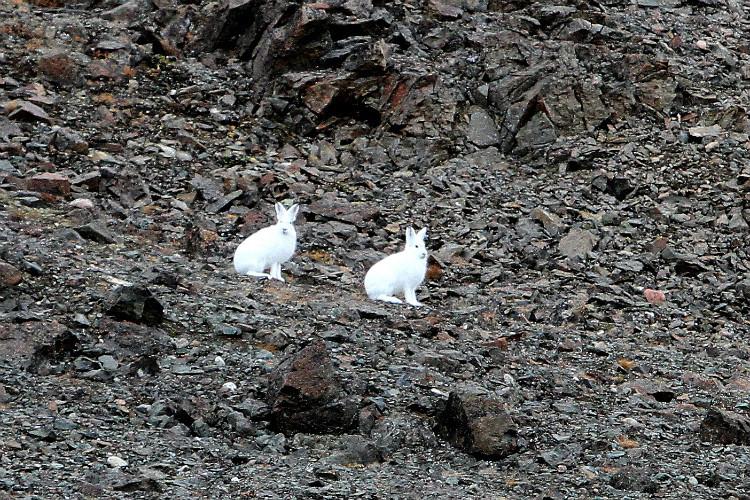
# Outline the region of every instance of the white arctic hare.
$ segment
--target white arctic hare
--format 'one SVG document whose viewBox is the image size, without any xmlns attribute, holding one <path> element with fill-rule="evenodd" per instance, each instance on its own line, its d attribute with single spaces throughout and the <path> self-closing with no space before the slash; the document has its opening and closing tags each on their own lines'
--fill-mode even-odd
<svg viewBox="0 0 750 500">
<path fill-rule="evenodd" d="M 403 293 L 406 303 L 415 306 L 421 306 L 416 297 L 416 290 L 423 282 L 426 272 L 428 255 L 425 246 L 426 227 L 415 233 L 414 228 L 408 227 L 406 233 L 406 244 L 404 250 L 386 257 L 372 266 L 365 276 L 364 285 L 370 299 L 394 303 L 403 303 L 394 294 Z"/>
<path fill-rule="evenodd" d="M 296 203 L 287 209 L 280 203 L 276 203 L 275 207 L 277 219 L 277 223 L 259 230 L 251 235 L 242 242 L 235 251 L 233 261 L 235 269 L 238 273 L 251 276 L 272 278 L 285 281 L 281 275 L 281 264 L 289 260 L 294 254 L 296 247 L 296 232 L 293 224 L 300 208 Z M 270 274 L 262 272 L 270 267 Z"/>
</svg>

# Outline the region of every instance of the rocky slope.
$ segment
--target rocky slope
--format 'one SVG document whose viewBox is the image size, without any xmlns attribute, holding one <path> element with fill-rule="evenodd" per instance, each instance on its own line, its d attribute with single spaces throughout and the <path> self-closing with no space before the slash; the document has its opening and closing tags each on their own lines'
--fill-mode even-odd
<svg viewBox="0 0 750 500">
<path fill-rule="evenodd" d="M 747 498 L 750 442 L 748 339 L 750 181 L 748 123 L 750 64 L 746 4 L 733 0 L 663 0 L 548 2 L 461 0 L 295 3 L 271 0 L 221 2 L 22 0 L 0 4 L 0 463 L 1 495 L 38 498 L 120 496 L 532 498 Z M 429 226 L 430 277 L 417 295 L 426 306 L 418 309 L 368 302 L 360 284 L 366 270 L 379 257 L 400 247 L 407 226 Z M 274 201 L 301 202 L 298 254 L 284 268 L 285 284 L 236 276 L 230 255 L 242 238 L 271 221 Z"/>
</svg>

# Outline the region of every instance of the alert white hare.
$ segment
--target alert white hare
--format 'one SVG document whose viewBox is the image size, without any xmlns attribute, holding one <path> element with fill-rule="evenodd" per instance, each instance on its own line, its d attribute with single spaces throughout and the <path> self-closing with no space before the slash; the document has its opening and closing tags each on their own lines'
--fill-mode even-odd
<svg viewBox="0 0 750 500">
<path fill-rule="evenodd" d="M 426 272 L 428 255 L 425 247 L 426 227 L 415 233 L 414 228 L 408 227 L 406 233 L 406 244 L 404 250 L 386 257 L 372 266 L 367 273 L 364 280 L 365 291 L 370 299 L 394 303 L 403 303 L 394 294 L 402 293 L 406 302 L 414 306 L 421 306 L 416 297 L 416 290 L 424 280 Z"/>
<path fill-rule="evenodd" d="M 277 223 L 259 230 L 251 235 L 242 242 L 235 251 L 233 261 L 235 269 L 238 273 L 251 276 L 272 278 L 285 281 L 281 275 L 281 264 L 289 260 L 294 254 L 296 247 L 296 232 L 293 224 L 300 208 L 296 203 L 287 209 L 280 203 L 276 203 L 275 207 L 277 219 Z M 263 272 L 270 268 L 270 273 Z"/>
</svg>

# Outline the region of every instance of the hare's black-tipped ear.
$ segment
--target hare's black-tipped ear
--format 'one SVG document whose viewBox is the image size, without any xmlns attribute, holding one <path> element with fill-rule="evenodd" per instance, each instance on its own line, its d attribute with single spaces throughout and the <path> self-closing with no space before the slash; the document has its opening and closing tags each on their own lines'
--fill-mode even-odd
<svg viewBox="0 0 750 500">
<path fill-rule="evenodd" d="M 290 222 L 294 222 L 298 214 L 299 209 L 299 205 L 297 204 L 293 204 L 287 211 L 288 216 Z"/>
<path fill-rule="evenodd" d="M 406 244 L 409 245 L 414 243 L 415 239 L 415 232 L 413 228 L 412 227 L 408 227 L 406 231 Z"/>
<path fill-rule="evenodd" d="M 424 227 L 417 233 L 417 237 L 422 240 L 424 241 L 426 239 L 427 235 L 427 229 L 428 228 Z"/>
<path fill-rule="evenodd" d="M 286 213 L 286 209 L 284 207 L 281 203 L 277 202 L 275 205 L 275 209 L 277 218 L 277 220 L 281 221 L 284 217 Z"/>
</svg>

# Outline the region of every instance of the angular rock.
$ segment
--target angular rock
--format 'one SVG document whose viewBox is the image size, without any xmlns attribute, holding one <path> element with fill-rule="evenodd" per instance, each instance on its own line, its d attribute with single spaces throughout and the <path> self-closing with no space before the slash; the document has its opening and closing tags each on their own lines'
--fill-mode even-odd
<svg viewBox="0 0 750 500">
<path fill-rule="evenodd" d="M 557 133 L 554 125 L 546 114 L 542 113 L 536 113 L 531 118 L 518 132 L 515 137 L 516 145 L 515 151 L 522 154 L 543 149 L 553 143 L 557 137 Z"/>
<path fill-rule="evenodd" d="M 625 200 L 635 189 L 628 178 L 617 176 L 607 180 L 605 192 L 611 194 L 621 201 Z"/>
<path fill-rule="evenodd" d="M 184 243 L 186 252 L 191 255 L 211 255 L 216 253 L 220 239 L 215 226 L 212 221 L 200 217 L 190 223 L 185 232 Z"/>
<path fill-rule="evenodd" d="M 4 117 L 0 117 L 0 140 L 5 141 L 12 137 L 17 136 L 22 134 L 20 127 L 15 123 L 11 121 Z"/>
<path fill-rule="evenodd" d="M 90 199 L 86 198 L 78 198 L 69 202 L 69 206 L 80 209 L 89 210 L 94 209 L 95 205 Z"/>
<path fill-rule="evenodd" d="M 102 12 L 101 17 L 108 20 L 119 21 L 132 22 L 140 15 L 144 13 L 151 8 L 152 4 L 151 0 L 129 0 L 109 10 Z"/>
<path fill-rule="evenodd" d="M 342 387 L 342 383 L 334 368 L 324 342 L 319 340 L 307 346 L 278 365 L 269 376 L 268 404 L 271 408 L 270 417 L 272 428 L 287 434 L 297 432 L 322 433 L 341 433 L 357 427 L 359 407 L 356 399 L 346 394 Z"/>
<path fill-rule="evenodd" d="M 222 211 L 226 209 L 231 205 L 233 201 L 242 196 L 243 192 L 242 190 L 236 190 L 220 198 L 207 206 L 206 209 L 209 213 L 217 213 Z"/>
<path fill-rule="evenodd" d="M 71 183 L 76 186 L 84 186 L 88 188 L 88 190 L 95 192 L 99 190 L 100 185 L 102 177 L 101 171 L 96 170 L 82 174 L 76 176 L 71 179 Z"/>
<path fill-rule="evenodd" d="M 453 2 L 442 0 L 429 0 L 428 4 L 429 8 L 435 12 L 441 17 L 447 19 L 455 19 L 460 18 L 463 12 L 459 5 L 454 5 Z"/>
<path fill-rule="evenodd" d="M 131 321 L 152 326 L 160 324 L 164 318 L 163 306 L 153 295 L 149 289 L 143 286 L 135 285 L 119 285 L 110 293 L 105 302 L 105 310 L 107 314 L 118 319 Z"/>
<path fill-rule="evenodd" d="M 34 176 L 29 179 L 27 186 L 29 190 L 65 196 L 70 194 L 71 184 L 69 178 L 64 175 L 52 172 L 45 172 Z"/>
<path fill-rule="evenodd" d="M 597 241 L 594 235 L 589 230 L 573 229 L 559 241 L 559 250 L 562 255 L 569 258 L 576 258 L 585 259 L 593 249 Z"/>
<path fill-rule="evenodd" d="M 470 115 L 468 133 L 467 137 L 469 141 L 481 147 L 496 145 L 500 143 L 500 137 L 497 126 L 492 118 L 486 111 L 481 108 L 475 107 L 470 110 Z"/>
<path fill-rule="evenodd" d="M 23 280 L 23 276 L 20 270 L 19 270 L 14 266 L 4 261 L 0 261 L 0 286 L 7 287 L 14 286 L 18 284 Z"/>
<path fill-rule="evenodd" d="M 351 203 L 343 199 L 337 197 L 332 193 L 312 202 L 307 208 L 307 212 L 329 218 L 357 224 L 377 217 L 380 211 L 378 207 L 368 203 L 357 202 Z"/>
<path fill-rule="evenodd" d="M 613 474 L 608 484 L 617 490 L 636 491 L 653 494 L 659 491 L 659 484 L 650 477 L 647 470 L 637 469 L 633 467 L 627 467 Z"/>
<path fill-rule="evenodd" d="M 89 145 L 77 132 L 64 127 L 59 127 L 55 128 L 50 142 L 60 151 L 71 151 L 82 154 L 88 153 Z"/>
<path fill-rule="evenodd" d="M 745 446 L 750 446 L 750 417 L 730 411 L 714 409 L 709 409 L 700 426 L 700 438 L 705 441 L 721 444 L 731 444 Z"/>
<path fill-rule="evenodd" d="M 541 222 L 547 232 L 552 235 L 557 235 L 563 229 L 564 225 L 559 216 L 541 207 L 538 207 L 533 209 L 530 213 L 531 218 Z"/>
<path fill-rule="evenodd" d="M 461 392 L 451 392 L 445 408 L 438 416 L 437 421 L 436 432 L 444 437 L 453 445 L 471 454 L 484 459 L 497 460 L 504 458 L 518 450 L 517 435 L 517 427 L 511 416 L 507 412 L 503 402 L 476 391 L 463 391 Z"/>
<path fill-rule="evenodd" d="M 688 131 L 691 137 L 694 137 L 700 139 L 717 137 L 721 135 L 723 131 L 722 127 L 717 124 L 709 126 L 698 126 L 689 128 Z"/>
<path fill-rule="evenodd" d="M 12 119 L 22 121 L 33 122 L 40 121 L 49 122 L 51 117 L 40 107 L 35 104 L 24 100 L 18 101 L 11 101 L 11 110 L 8 116 Z"/>
<path fill-rule="evenodd" d="M 35 349 L 26 368 L 30 373 L 45 374 L 53 372 L 53 366 L 70 357 L 74 357 L 77 353 L 80 347 L 81 342 L 79 337 L 68 329 L 55 336 L 50 343 L 46 343 L 39 346 Z"/>
<path fill-rule="evenodd" d="M 40 72 L 50 81 L 62 85 L 74 85 L 80 80 L 78 64 L 68 53 L 61 51 L 55 51 L 41 56 L 40 57 L 37 64 Z"/>
<path fill-rule="evenodd" d="M 116 241 L 114 234 L 108 229 L 103 221 L 94 221 L 82 226 L 76 227 L 75 230 L 84 239 L 100 243 L 107 244 L 115 243 Z"/>
</svg>

